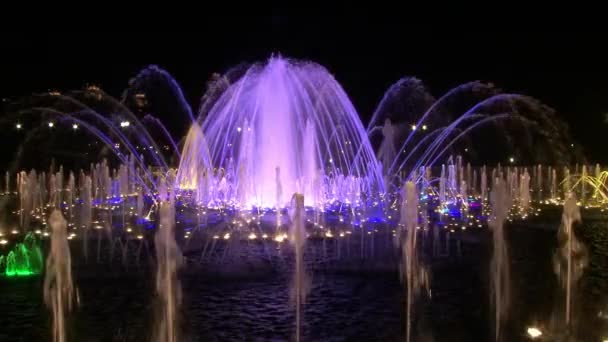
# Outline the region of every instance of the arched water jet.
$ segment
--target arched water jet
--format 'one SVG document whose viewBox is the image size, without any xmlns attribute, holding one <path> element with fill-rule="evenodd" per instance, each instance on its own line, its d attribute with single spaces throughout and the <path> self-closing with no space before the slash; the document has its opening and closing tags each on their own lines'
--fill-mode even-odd
<svg viewBox="0 0 608 342">
<path fill-rule="evenodd" d="M 275 179 L 276 167 L 281 170 L 281 184 L 283 193 L 295 193 L 301 185 L 315 179 L 313 162 L 321 171 L 321 178 L 330 175 L 353 176 L 365 182 L 370 192 L 380 192 L 384 190 L 383 180 L 377 166 L 375 156 L 357 114 L 340 86 L 326 70 L 317 64 L 306 62 L 295 62 L 279 58 L 272 58 L 265 64 L 257 64 L 250 67 L 243 77 L 229 87 L 215 103 L 203 124 L 202 129 L 211 153 L 211 161 L 214 166 L 228 169 L 231 164 L 234 170 L 245 170 L 252 181 L 252 188 L 244 187 L 246 202 L 240 206 L 274 207 L 276 203 L 277 183 Z M 254 156 L 242 156 L 243 145 L 254 142 Z M 304 198 L 310 206 L 315 205 L 316 198 Z M 245 140 L 243 132 L 246 128 L 250 138 Z M 279 206 L 285 206 L 285 198 Z M 241 168 L 243 162 L 248 165 Z"/>
</svg>

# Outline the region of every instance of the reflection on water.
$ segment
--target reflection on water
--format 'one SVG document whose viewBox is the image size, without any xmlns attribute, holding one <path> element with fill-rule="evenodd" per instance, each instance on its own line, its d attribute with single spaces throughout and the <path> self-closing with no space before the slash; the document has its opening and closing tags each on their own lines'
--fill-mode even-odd
<svg viewBox="0 0 608 342">
<path fill-rule="evenodd" d="M 287 273 L 284 277 L 272 276 L 255 280 L 219 280 L 188 275 L 182 277 L 183 293 L 180 328 L 183 333 L 183 341 L 283 341 L 293 338 L 295 317 L 288 300 L 290 279 Z M 343 275 L 314 273 L 312 280 L 312 289 L 304 307 L 302 341 L 402 341 L 404 337 L 404 295 L 397 273 Z M 412 324 L 417 341 L 490 341 L 493 336 L 489 329 L 491 316 L 487 301 L 489 251 L 480 245 L 464 245 L 462 259 L 435 261 L 431 268 L 432 300 L 420 311 L 420 316 Z M 80 290 L 81 306 L 68 320 L 71 341 L 147 341 L 152 337 L 154 313 L 154 272 L 110 275 L 85 274 L 76 270 L 76 275 Z M 511 318 L 505 325 L 507 341 L 524 340 L 525 327 L 533 323 L 546 324 L 551 316 L 558 287 L 551 264 L 551 256 L 556 244 L 556 231 L 522 227 L 507 227 L 507 234 L 511 247 L 512 278 L 514 287 Z M 581 332 L 578 340 L 595 341 L 608 331 L 608 272 L 608 225 L 590 222 L 578 229 L 592 256 L 581 284 L 581 296 L 573 309 Z M 41 294 L 42 278 L 0 279 L 0 341 L 50 341 L 50 320 Z"/>
</svg>

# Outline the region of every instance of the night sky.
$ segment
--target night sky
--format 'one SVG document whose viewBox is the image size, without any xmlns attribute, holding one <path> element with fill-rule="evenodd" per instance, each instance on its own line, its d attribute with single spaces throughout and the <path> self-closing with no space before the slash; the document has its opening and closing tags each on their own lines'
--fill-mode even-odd
<svg viewBox="0 0 608 342">
<path fill-rule="evenodd" d="M 287 57 L 313 60 L 329 69 L 346 90 L 365 123 L 386 89 L 403 76 L 415 76 L 423 80 L 433 95 L 437 97 L 449 89 L 464 82 L 476 80 L 490 81 L 506 91 L 521 93 L 535 97 L 556 109 L 559 115 L 569 124 L 573 138 L 582 145 L 590 162 L 608 162 L 608 155 L 602 141 L 608 125 L 605 121 L 608 110 L 608 57 L 601 43 L 605 40 L 604 32 L 560 32 L 553 29 L 528 31 L 482 29 L 478 31 L 469 31 L 416 29 L 399 24 L 399 20 L 383 20 L 358 17 L 325 17 L 317 18 L 274 15 L 255 19 L 220 18 L 201 21 L 200 32 L 153 32 L 141 26 L 139 31 L 123 32 L 89 32 L 1 33 L 4 54 L 0 72 L 0 97 L 11 98 L 51 89 L 66 90 L 82 88 L 87 83 L 98 84 L 108 93 L 118 96 L 140 69 L 150 64 L 156 64 L 168 70 L 182 86 L 189 101 L 196 107 L 205 89 L 205 83 L 213 72 L 222 72 L 239 63 L 263 60 L 275 52 Z M 170 121 L 178 118 L 160 118 Z"/>
</svg>

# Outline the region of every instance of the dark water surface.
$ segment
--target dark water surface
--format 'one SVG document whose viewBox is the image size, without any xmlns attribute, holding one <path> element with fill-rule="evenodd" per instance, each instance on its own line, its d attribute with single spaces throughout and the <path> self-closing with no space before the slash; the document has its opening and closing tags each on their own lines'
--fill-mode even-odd
<svg viewBox="0 0 608 342">
<path fill-rule="evenodd" d="M 224 279 L 187 274 L 182 277 L 181 341 L 293 341 L 295 314 L 289 303 L 289 275 L 270 275 L 256 279 Z M 405 294 L 396 271 L 360 274 L 344 274 L 315 272 L 313 276 L 312 290 L 304 309 L 303 341 L 403 341 L 405 325 Z M 483 243 L 464 243 L 463 256 L 437 259 L 432 262 L 431 298 L 416 302 L 415 341 L 492 341 L 489 304 L 488 281 L 490 247 Z M 155 327 L 154 276 L 153 271 L 125 272 L 76 272 L 76 280 L 81 304 L 69 320 L 70 341 L 150 341 Z M 554 229 L 534 228 L 520 224 L 508 228 L 512 274 L 513 297 L 510 320 L 506 323 L 507 331 L 506 341 L 526 341 L 525 328 L 533 324 L 548 330 L 562 299 L 552 267 L 551 259 L 556 243 Z M 576 293 L 575 317 L 576 341 L 600 341 L 608 335 L 608 302 L 608 225 L 604 222 L 590 222 L 578 228 L 578 232 L 589 248 L 592 258 Z M 50 317 L 42 299 L 42 277 L 0 280 L 0 341 L 50 341 Z"/>
</svg>

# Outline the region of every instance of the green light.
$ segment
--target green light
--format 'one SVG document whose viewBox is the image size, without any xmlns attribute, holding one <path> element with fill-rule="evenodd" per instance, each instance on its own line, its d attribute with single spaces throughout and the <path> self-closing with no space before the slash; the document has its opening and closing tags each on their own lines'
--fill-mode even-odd
<svg viewBox="0 0 608 342">
<path fill-rule="evenodd" d="M 18 243 L 6 256 L 2 255 L 0 257 L 0 274 L 3 273 L 8 277 L 15 277 L 36 275 L 41 273 L 43 265 L 43 258 L 39 243 L 34 234 L 28 233 L 25 237 L 22 243 Z"/>
</svg>

